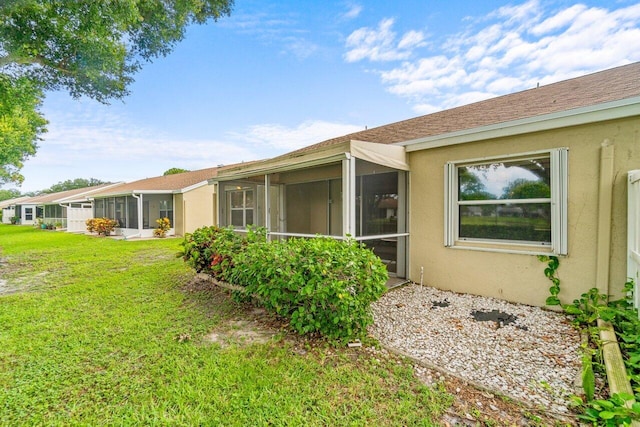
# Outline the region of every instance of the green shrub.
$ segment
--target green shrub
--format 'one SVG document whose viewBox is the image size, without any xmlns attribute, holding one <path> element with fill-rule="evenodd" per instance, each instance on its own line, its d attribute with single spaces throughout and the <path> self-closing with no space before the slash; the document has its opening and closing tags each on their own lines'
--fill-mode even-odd
<svg viewBox="0 0 640 427">
<path fill-rule="evenodd" d="M 206 227 L 185 237 L 182 256 L 196 271 L 208 273 L 219 279 L 244 287 L 244 296 L 255 296 L 254 300 L 268 310 L 288 319 L 293 329 L 301 334 L 318 333 L 331 339 L 345 341 L 360 337 L 373 320 L 369 305 L 382 295 L 388 275 L 383 263 L 373 252 L 354 240 L 340 241 L 329 238 L 295 239 L 267 242 L 263 230 L 250 232 L 244 239 L 228 228 Z"/>
<path fill-rule="evenodd" d="M 95 232 L 99 235 L 109 236 L 113 231 L 119 224 L 117 220 L 106 218 L 93 218 L 85 220 L 85 223 L 89 232 Z"/>
<path fill-rule="evenodd" d="M 573 316 L 573 323 L 589 333 L 591 346 L 585 346 L 582 363 L 583 367 L 582 376 L 584 392 L 584 399 L 579 396 L 572 396 L 572 403 L 581 411 L 577 418 L 595 425 L 612 426 L 627 425 L 640 420 L 640 362 L 640 321 L 638 311 L 634 308 L 632 296 L 635 291 L 634 280 L 629 280 L 625 285 L 626 297 L 617 301 L 610 301 L 607 295 L 601 294 L 597 288 L 592 288 L 570 304 L 560 304 L 566 313 Z M 603 343 L 599 338 L 598 319 L 610 322 L 614 328 L 634 395 L 623 393 L 614 393 L 607 399 L 594 399 L 595 389 L 594 370 L 606 374 L 602 353 Z M 554 281 L 554 285 L 550 290 L 552 294 L 551 299 L 558 302 L 559 282 L 555 273 L 559 265 L 557 258 L 541 256 L 540 261 L 549 262 L 544 274 L 550 279 Z"/>
<path fill-rule="evenodd" d="M 550 230 L 537 230 L 534 226 L 526 225 L 509 225 L 479 224 L 460 224 L 460 235 L 469 238 L 487 238 L 509 240 L 515 240 L 538 241 L 542 242 L 550 240 Z"/>
<path fill-rule="evenodd" d="M 193 268 L 199 273 L 202 272 L 210 275 L 219 280 L 229 281 L 228 277 L 233 267 L 233 257 L 242 252 L 249 242 L 267 241 L 264 229 L 250 229 L 244 238 L 230 227 L 222 228 L 214 226 L 200 228 L 191 233 L 186 234 L 181 244 L 183 248 L 179 255 Z"/>
</svg>

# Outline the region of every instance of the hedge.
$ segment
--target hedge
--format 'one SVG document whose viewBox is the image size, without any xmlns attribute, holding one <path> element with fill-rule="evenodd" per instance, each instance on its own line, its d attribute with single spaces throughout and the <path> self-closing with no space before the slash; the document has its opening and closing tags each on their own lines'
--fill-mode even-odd
<svg viewBox="0 0 640 427">
<path fill-rule="evenodd" d="M 369 306 L 383 294 L 388 276 L 386 268 L 380 259 L 369 249 L 352 239 L 343 241 L 322 237 L 307 239 L 294 238 L 280 241 L 266 241 L 264 230 L 250 230 L 245 238 L 228 228 L 206 227 L 184 237 L 182 257 L 197 271 L 207 273 L 218 279 L 243 287 L 246 295 L 255 296 L 254 301 L 268 310 L 290 320 L 291 327 L 301 334 L 318 333 L 331 339 L 346 341 L 361 337 L 366 331 L 366 327 L 374 321 Z"/>
</svg>

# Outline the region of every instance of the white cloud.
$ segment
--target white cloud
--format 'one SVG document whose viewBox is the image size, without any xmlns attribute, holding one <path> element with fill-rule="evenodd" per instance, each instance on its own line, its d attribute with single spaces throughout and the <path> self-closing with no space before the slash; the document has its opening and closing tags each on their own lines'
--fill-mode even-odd
<svg viewBox="0 0 640 427">
<path fill-rule="evenodd" d="M 575 21 L 576 17 L 583 13 L 586 8 L 586 6 L 582 4 L 577 4 L 566 9 L 546 19 L 531 29 L 531 33 L 537 36 L 557 31 L 568 26 Z"/>
<path fill-rule="evenodd" d="M 292 37 L 285 45 L 284 50 L 283 48 L 282 53 L 288 53 L 292 54 L 299 59 L 303 60 L 314 55 L 319 49 L 318 45 L 304 38 L 300 38 Z"/>
<path fill-rule="evenodd" d="M 365 59 L 372 61 L 390 61 L 401 60 L 409 58 L 416 47 L 423 46 L 425 37 L 422 32 L 413 30 L 406 33 L 397 42 L 397 35 L 392 29 L 394 22 L 393 18 L 388 18 L 381 21 L 376 29 L 364 27 L 354 31 L 347 37 L 346 46 L 349 50 L 345 54 L 345 58 L 347 62 L 356 62 Z"/>
<path fill-rule="evenodd" d="M 223 27 L 231 28 L 239 33 L 249 35 L 265 45 L 271 45 L 282 46 L 280 53 L 287 55 L 293 55 L 299 59 L 303 60 L 313 55 L 320 50 L 318 46 L 308 38 L 309 32 L 299 21 L 297 16 L 290 14 L 275 14 L 271 12 L 260 11 L 252 14 L 242 13 L 238 14 L 234 14 L 228 19 L 220 22 L 219 25 Z"/>
<path fill-rule="evenodd" d="M 257 146 L 266 146 L 276 150 L 280 153 L 297 149 L 319 142 L 358 131 L 363 130 L 361 126 L 357 126 L 346 124 L 334 123 L 318 120 L 306 121 L 293 128 L 277 124 L 262 124 L 253 126 L 248 129 L 246 133 L 238 134 L 233 134 L 236 139 L 243 139 Z"/>
<path fill-rule="evenodd" d="M 424 41 L 425 37 L 423 33 L 418 31 L 413 31 L 413 30 L 406 33 L 402 38 L 398 44 L 398 49 L 402 50 L 411 49 L 424 45 Z"/>
<path fill-rule="evenodd" d="M 260 158 L 255 151 L 229 141 L 178 138 L 142 126 L 114 113 L 109 108 L 98 104 L 75 101 L 67 111 L 46 111 L 49 131 L 44 135 L 36 155 L 26 161 L 22 173 L 26 178 L 21 191 L 32 191 L 46 188 L 57 182 L 77 178 L 94 178 L 112 181 L 131 181 L 159 175 L 171 167 L 179 167 L 193 170 Z"/>
<path fill-rule="evenodd" d="M 57 182 L 77 178 L 94 178 L 111 181 L 131 181 L 160 175 L 170 167 L 179 167 L 191 170 L 213 167 L 220 164 L 229 164 L 267 158 L 328 139 L 361 130 L 361 126 L 321 121 L 306 121 L 296 126 L 289 127 L 277 124 L 260 124 L 235 132 L 229 132 L 223 140 L 190 139 L 168 135 L 150 128 L 142 127 L 114 113 L 106 107 L 94 104 L 89 105 L 79 101 L 66 112 L 57 111 L 47 112 L 50 124 L 36 156 L 28 159 L 22 172 L 26 179 L 20 191 L 33 191 L 46 188 Z"/>
<path fill-rule="evenodd" d="M 531 0 L 519 5 L 509 5 L 501 7 L 496 11 L 488 16 L 491 17 L 496 17 L 504 22 L 507 26 L 519 26 L 529 24 L 527 23 L 538 21 L 541 14 L 539 0 Z"/>
<path fill-rule="evenodd" d="M 361 13 L 363 9 L 363 7 L 359 4 L 349 4 L 348 7 L 349 7 L 348 11 L 343 14 L 341 18 L 349 20 L 357 18 Z"/>
<path fill-rule="evenodd" d="M 420 55 L 420 48 L 426 46 L 423 33 L 409 31 L 397 42 L 398 37 L 392 30 L 394 19 L 382 20 L 377 29 L 362 28 L 353 32 L 347 41 L 345 59 L 350 62 L 366 59 L 373 61 L 396 61 L 392 67 L 374 69 L 389 92 L 410 99 L 416 112 L 422 114 L 532 87 L 537 83 L 546 84 L 588 73 L 640 60 L 640 4 L 614 9 L 615 3 L 608 8 L 590 7 L 580 4 L 552 10 L 549 3 L 532 0 L 520 4 L 504 6 L 483 17 L 465 19 L 465 29 L 438 41 L 429 40 L 429 50 Z"/>
</svg>

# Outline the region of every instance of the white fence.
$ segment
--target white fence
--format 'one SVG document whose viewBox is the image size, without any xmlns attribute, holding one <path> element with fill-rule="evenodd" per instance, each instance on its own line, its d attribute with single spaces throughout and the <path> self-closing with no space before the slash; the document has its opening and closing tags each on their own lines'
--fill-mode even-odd
<svg viewBox="0 0 640 427">
<path fill-rule="evenodd" d="M 86 225 L 85 221 L 93 216 L 93 211 L 89 204 L 89 207 L 71 207 L 67 208 L 67 231 L 72 232 L 82 232 L 86 231 Z"/>
<path fill-rule="evenodd" d="M 640 308 L 640 282 L 639 278 L 640 270 L 640 170 L 636 170 L 628 172 L 628 203 L 627 207 L 628 213 L 628 248 L 627 271 L 627 276 L 635 281 L 634 298 L 634 302 L 636 309 Z"/>
</svg>

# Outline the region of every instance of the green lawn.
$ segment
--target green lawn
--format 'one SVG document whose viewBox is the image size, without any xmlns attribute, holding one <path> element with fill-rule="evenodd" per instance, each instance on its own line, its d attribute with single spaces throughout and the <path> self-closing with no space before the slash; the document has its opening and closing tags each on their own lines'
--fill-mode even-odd
<svg viewBox="0 0 640 427">
<path fill-rule="evenodd" d="M 230 318 L 240 316 L 243 310 L 212 290 L 186 290 L 193 273 L 175 255 L 179 248 L 179 239 L 123 241 L 53 232 L 22 226 L 0 225 L 0 280 L 0 321 L 0 425 L 413 425 L 434 425 L 451 402 L 451 397 L 439 389 L 425 387 L 416 380 L 409 365 L 382 358 L 378 360 L 359 349 L 332 349 L 315 345 L 302 355 L 292 350 L 292 344 L 281 338 L 269 343 L 222 348 L 205 340 L 204 336 Z M 2 288 L 19 291 L 2 294 Z"/>
</svg>

